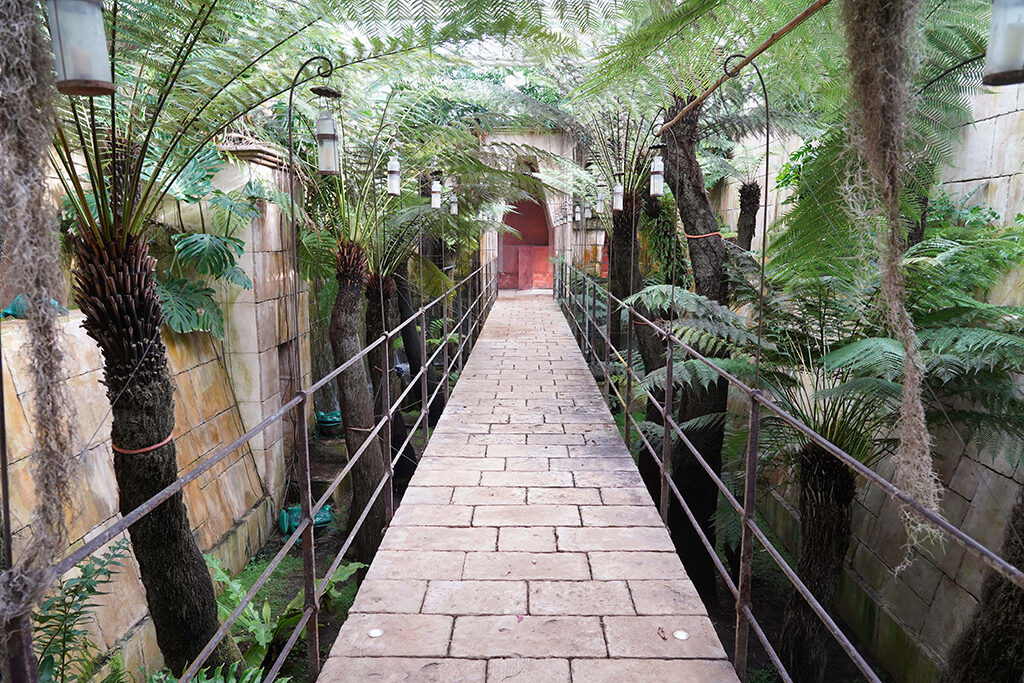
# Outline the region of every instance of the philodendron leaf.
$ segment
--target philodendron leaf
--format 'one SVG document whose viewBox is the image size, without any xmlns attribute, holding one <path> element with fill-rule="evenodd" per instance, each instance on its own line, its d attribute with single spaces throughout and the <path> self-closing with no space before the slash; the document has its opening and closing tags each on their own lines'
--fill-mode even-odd
<svg viewBox="0 0 1024 683">
<path fill-rule="evenodd" d="M 236 260 L 243 254 L 245 244 L 243 240 L 234 237 L 205 233 L 179 233 L 172 236 L 172 240 L 176 254 L 182 262 L 195 268 L 199 273 L 219 277 L 236 264 Z"/>
<path fill-rule="evenodd" d="M 175 332 L 184 333 L 196 331 L 208 331 L 218 338 L 222 338 L 224 333 L 224 319 L 219 305 L 214 299 L 214 290 L 202 283 L 182 278 L 167 277 L 163 282 L 158 280 L 157 294 L 165 317 L 165 321 Z"/>
</svg>

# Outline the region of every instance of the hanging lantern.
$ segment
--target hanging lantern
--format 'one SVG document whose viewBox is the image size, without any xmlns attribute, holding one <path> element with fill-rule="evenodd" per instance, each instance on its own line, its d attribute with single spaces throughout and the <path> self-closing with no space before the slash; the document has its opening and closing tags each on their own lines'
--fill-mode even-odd
<svg viewBox="0 0 1024 683">
<path fill-rule="evenodd" d="M 653 157 L 651 165 L 650 178 L 650 195 L 653 197 L 661 197 L 664 193 L 664 168 L 662 156 L 658 155 Z"/>
<path fill-rule="evenodd" d="M 588 220 L 593 218 L 593 214 L 592 209 L 589 203 L 584 206 L 584 218 Z"/>
<path fill-rule="evenodd" d="M 603 214 L 605 206 L 606 196 L 605 192 L 603 188 L 599 188 L 597 193 L 597 197 L 595 206 L 595 210 L 598 215 Z"/>
<path fill-rule="evenodd" d="M 387 194 L 394 196 L 399 196 L 401 192 L 400 183 L 401 183 L 400 164 L 397 156 L 392 156 L 387 165 Z"/>
<path fill-rule="evenodd" d="M 431 209 L 437 209 L 441 208 L 441 198 L 442 186 L 439 181 L 435 180 L 431 186 Z"/>
<path fill-rule="evenodd" d="M 983 77 L 983 83 L 987 85 L 1004 85 L 1024 83 L 1024 0 L 994 0 L 989 38 Z"/>
<path fill-rule="evenodd" d="M 612 211 L 622 211 L 623 209 L 624 188 L 622 183 L 618 183 L 613 187 Z"/>
<path fill-rule="evenodd" d="M 321 110 L 316 125 L 316 135 L 318 154 L 318 170 L 321 175 L 338 175 L 338 158 L 337 139 L 335 122 L 332 113 L 328 110 Z"/>
<path fill-rule="evenodd" d="M 577 222 L 581 221 L 581 209 L 579 205 L 576 205 L 574 209 L 574 220 Z"/>
<path fill-rule="evenodd" d="M 47 0 L 47 10 L 57 75 L 56 87 L 61 92 L 68 95 L 99 96 L 115 94 L 104 26 L 102 0 Z"/>
<path fill-rule="evenodd" d="M 450 199 L 450 215 L 454 216 L 458 215 L 459 211 L 458 206 L 458 199 L 453 189 Z"/>
</svg>

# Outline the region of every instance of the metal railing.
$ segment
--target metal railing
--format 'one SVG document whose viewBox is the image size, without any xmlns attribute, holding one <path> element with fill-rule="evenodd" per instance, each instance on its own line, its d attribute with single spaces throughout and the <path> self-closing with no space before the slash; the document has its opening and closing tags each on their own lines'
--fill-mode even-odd
<svg viewBox="0 0 1024 683">
<path fill-rule="evenodd" d="M 55 576 L 62 576 L 82 561 L 100 550 L 135 523 L 273 424 L 294 413 L 296 426 L 295 453 L 301 512 L 299 524 L 232 612 L 180 678 L 183 683 L 194 677 L 289 551 L 301 538 L 305 600 L 301 617 L 263 681 L 274 680 L 302 633 L 306 632 L 308 680 L 315 680 L 320 670 L 318 625 L 319 601 L 376 500 L 383 494 L 388 521 L 393 514 L 392 483 L 395 466 L 418 429 L 422 428 L 424 446 L 429 436 L 429 409 L 441 390 L 447 400 L 451 388 L 449 376 L 453 367 L 460 371 L 496 298 L 497 292 L 497 262 L 493 258 L 456 283 L 439 297 L 424 303 L 409 317 L 368 344 L 357 354 L 305 389 L 301 389 L 279 409 L 148 500 L 65 557 L 55 568 Z M 382 404 L 387 407 L 364 441 L 318 500 L 312 501 L 308 446 L 309 438 L 306 411 L 315 393 L 356 363 L 362 363 L 367 356 L 383 345 L 384 368 L 392 368 L 391 344 L 406 326 L 419 323 L 424 356 L 421 366 L 395 401 L 390 401 L 387 372 L 382 382 Z M 382 450 L 385 454 L 386 472 L 356 520 L 326 573 L 318 582 L 313 527 L 314 518 L 383 429 Z M 390 456 L 390 422 L 418 381 L 424 399 L 421 403 L 419 415 L 393 460 Z M 443 322 L 443 340 L 428 358 L 426 342 L 427 319 L 439 314 Z M 428 375 L 438 356 L 442 356 L 443 378 L 428 397 Z M 449 348 L 449 336 L 458 331 L 458 345 L 452 354 Z M 461 317 L 449 328 L 453 300 Z M 15 670 L 12 674 L 16 683 L 30 683 Z M 17 634 L 22 642 L 30 643 L 30 632 Z M 28 621 L 18 625 L 28 629 Z"/>
<path fill-rule="evenodd" d="M 881 683 L 879 677 L 755 521 L 761 412 L 766 410 L 897 501 L 920 520 L 940 530 L 948 538 L 1020 588 L 1024 588 L 1024 572 L 917 501 L 908 494 L 782 409 L 769 395 L 751 387 L 724 370 L 657 322 L 649 319 L 610 293 L 590 276 L 564 261 L 556 263 L 555 293 L 587 359 L 603 368 L 605 397 L 610 407 L 615 399 L 624 410 L 625 440 L 632 451 L 631 431 L 635 428 L 641 443 L 659 469 L 661 497 L 658 503 L 663 521 L 668 522 L 669 494 L 676 499 L 735 600 L 736 630 L 733 664 L 741 680 L 746 678 L 748 627 L 752 630 L 784 682 L 792 680 L 751 610 L 751 586 L 754 540 L 762 546 L 840 646 L 869 681 Z M 744 467 L 744 488 L 742 504 L 696 448 L 673 417 L 673 356 L 678 349 L 700 362 L 748 399 L 749 426 Z M 673 480 L 669 469 L 672 435 L 678 437 L 720 491 L 730 507 L 740 516 L 742 528 L 738 582 L 735 583 Z M 642 379 L 632 367 L 634 328 L 641 324 L 663 340 L 666 360 L 665 398 L 661 400 L 644 387 L 642 397 L 655 406 L 663 421 L 664 431 L 660 457 L 633 417 L 633 389 Z M 611 323 L 615 309 L 626 317 L 624 334 L 627 347 L 624 355 L 613 345 Z M 613 357 L 626 373 L 624 395 L 611 380 Z M 598 321 L 598 301 L 604 304 L 604 321 Z"/>
</svg>

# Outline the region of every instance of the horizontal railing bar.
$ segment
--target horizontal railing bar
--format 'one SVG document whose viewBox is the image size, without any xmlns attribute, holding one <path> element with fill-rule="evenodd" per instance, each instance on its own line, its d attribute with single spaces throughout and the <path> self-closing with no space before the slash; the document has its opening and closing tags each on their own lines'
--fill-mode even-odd
<svg viewBox="0 0 1024 683">
<path fill-rule="evenodd" d="M 456 289 L 478 273 L 483 268 L 481 267 L 466 277 L 443 294 L 427 304 L 423 305 L 408 318 L 403 321 L 393 329 L 381 335 L 359 352 L 306 389 L 306 393 L 314 393 L 366 355 L 386 340 L 393 336 L 421 315 L 420 314 L 445 298 Z"/>
<path fill-rule="evenodd" d="M 403 391 L 395 402 L 390 406 L 391 414 L 398 412 L 399 406 L 403 403 L 405 399 L 417 385 L 418 382 L 424 372 L 424 368 L 421 367 L 417 372 L 417 373 L 409 378 L 407 387 Z"/>
<path fill-rule="evenodd" d="M 307 607 L 303 612 L 302 616 L 275 661 L 267 675 L 263 680 L 263 683 L 268 683 L 274 680 L 282 667 L 287 657 L 296 643 L 301 632 L 309 620 L 313 613 L 313 607 Z"/>
<path fill-rule="evenodd" d="M 904 504 L 925 521 L 942 530 L 965 550 L 983 561 L 990 567 L 1019 587 L 1024 589 L 1024 572 L 1011 564 L 939 515 L 926 508 L 910 495 L 811 429 L 763 394 L 720 368 L 690 346 L 637 312 L 634 308 L 623 302 L 605 288 L 601 287 L 610 299 L 631 310 L 638 319 L 703 363 L 751 398 L 756 395 L 758 402 L 795 429 L 806 436 L 842 462 Z M 585 278 L 590 278 L 570 265 L 569 268 Z M 681 430 L 672 422 L 673 431 L 681 435 Z M 730 500 L 730 504 L 742 511 L 737 501 Z M 703 467 L 708 468 L 702 457 L 697 456 Z M 689 443 L 688 448 L 697 455 Z M 627 362 L 624 366 L 632 370 Z"/>
<path fill-rule="evenodd" d="M 63 559 L 54 569 L 55 576 L 61 576 L 105 545 L 111 540 L 154 509 L 221 461 L 271 424 L 282 417 L 292 408 L 306 401 L 306 392 L 300 392 L 273 414 L 239 437 L 198 466 L 173 482 L 108 528 Z"/>
<path fill-rule="evenodd" d="M 330 578 L 337 569 L 346 553 L 353 542 L 358 532 L 384 487 L 390 480 L 390 476 L 386 473 L 375 489 L 368 502 L 364 507 L 351 529 L 343 544 L 336 555 L 319 586 L 316 589 L 316 596 L 318 600 L 323 594 Z"/>
<path fill-rule="evenodd" d="M 881 683 L 880 679 L 871 668 L 860 653 L 810 591 L 797 574 L 772 544 L 754 520 L 749 520 L 747 526 L 780 568 L 807 603 L 823 623 L 858 668 L 873 683 Z"/>
<path fill-rule="evenodd" d="M 374 426 L 356 452 L 349 460 L 341 471 L 332 481 L 321 497 L 309 512 L 312 517 L 318 512 L 332 495 L 343 479 L 362 456 L 374 440 L 381 429 L 387 423 L 387 419 L 381 419 Z"/>
<path fill-rule="evenodd" d="M 181 681 L 186 683 L 195 675 L 212 653 L 260 589 L 269 579 L 273 572 L 310 523 L 309 518 L 303 518 L 295 530 L 288 538 L 265 569 L 253 584 L 238 605 L 221 625 L 183 674 Z"/>
<path fill-rule="evenodd" d="M 385 342 L 388 338 L 388 334 L 382 334 L 360 351 L 344 362 L 319 380 L 313 383 L 306 391 L 308 393 L 313 393 L 317 391 L 350 367 L 355 363 L 360 361 L 378 346 Z"/>
<path fill-rule="evenodd" d="M 749 625 L 753 627 L 754 632 L 782 679 L 783 683 L 793 683 L 792 679 L 774 648 L 771 644 L 758 621 L 754 616 L 748 605 L 743 605 L 742 610 Z"/>
<path fill-rule="evenodd" d="M 186 485 L 196 480 L 254 437 L 307 401 L 311 395 L 383 343 L 390 341 L 407 325 L 493 264 L 493 260 L 479 267 L 397 326 L 381 335 L 352 357 L 307 388 L 298 390 L 295 396 L 266 418 L 128 513 L 115 523 L 68 555 L 53 568 L 54 576 L 61 576 L 125 531 L 155 508 L 183 490 Z M 242 599 L 183 675 L 182 683 L 191 680 L 280 564 L 284 557 L 312 522 L 311 518 L 318 512 L 387 422 L 386 416 L 376 424 L 363 443 L 307 517 L 304 517 Z M 387 475 L 378 486 L 349 535 L 331 570 L 318 591 L 318 596 L 323 592 L 327 580 L 333 573 L 376 499 L 390 479 Z M 311 607 L 305 610 L 303 616 L 265 680 L 272 680 L 280 670 L 286 657 L 313 612 Z M 482 291 L 469 305 L 469 310 L 480 301 L 486 291 Z M 442 346 L 430 358 L 430 364 L 435 360 Z M 429 399 L 428 406 L 436 397 L 439 387 Z M 460 325 L 472 311 L 468 310 L 460 320 Z M 479 326 L 479 319 L 471 327 L 471 332 Z M 466 344 L 464 339 L 459 347 L 460 353 Z M 426 411 L 421 411 L 417 426 Z"/>
<path fill-rule="evenodd" d="M 640 386 L 649 401 L 653 403 L 663 420 L 667 420 L 674 433 L 679 437 L 706 472 L 730 504 L 738 513 L 742 514 L 742 507 L 723 481 L 715 474 L 713 470 L 675 421 L 671 414 L 666 414 L 665 410 L 646 387 Z M 631 373 L 639 385 L 641 378 L 630 365 L 624 363 L 625 370 Z M 610 341 L 606 339 L 609 348 L 618 358 L 622 359 L 621 354 Z M 613 382 L 613 388 L 619 397 L 621 405 L 626 406 Z M 603 362 L 598 361 L 607 373 L 609 369 L 604 366 Z M 637 425 L 634 419 L 633 424 Z"/>
<path fill-rule="evenodd" d="M 675 495 L 677 500 L 708 553 L 718 571 L 727 587 L 732 594 L 734 599 L 738 599 L 739 592 L 728 571 L 725 567 L 707 536 L 697 521 L 695 516 L 678 489 L 674 481 L 670 477 L 667 480 L 671 490 Z"/>
<path fill-rule="evenodd" d="M 955 526 L 943 517 L 926 508 L 910 495 L 808 427 L 778 406 L 770 399 L 759 393 L 758 400 L 781 419 L 861 475 L 907 506 L 918 516 L 945 532 L 959 545 L 1020 588 L 1024 590 L 1024 572 L 1006 561 L 997 554 Z"/>
<path fill-rule="evenodd" d="M 395 452 L 399 453 L 392 460 L 392 469 L 396 466 L 406 448 L 411 441 L 424 418 L 425 411 L 421 409 L 420 413 L 416 420 L 411 427 L 408 428 L 406 437 L 400 448 Z"/>
</svg>

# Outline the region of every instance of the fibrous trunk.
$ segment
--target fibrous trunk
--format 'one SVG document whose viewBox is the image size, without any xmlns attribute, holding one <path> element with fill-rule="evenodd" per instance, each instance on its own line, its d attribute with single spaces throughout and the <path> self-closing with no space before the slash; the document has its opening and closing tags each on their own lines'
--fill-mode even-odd
<svg viewBox="0 0 1024 683">
<path fill-rule="evenodd" d="M 973 617 L 958 637 L 949 654 L 947 667 L 940 680 L 941 683 L 973 683 L 977 681 L 997 683 L 1018 683 L 1024 679 L 1024 628 L 1024 591 L 994 571 L 989 570 L 983 582 L 980 601 Z M 1000 555 L 1009 563 L 1018 568 L 1024 566 L 1024 492 L 1022 492 L 1010 514 Z"/>
<path fill-rule="evenodd" d="M 761 189 L 757 181 L 749 181 L 742 184 L 739 190 L 740 211 L 737 222 L 737 235 L 736 244 L 745 251 L 749 251 L 752 246 L 752 242 L 755 235 L 758 209 L 760 200 Z"/>
<path fill-rule="evenodd" d="M 723 305 L 729 303 L 725 263 L 726 253 L 716 217 L 705 189 L 704 177 L 696 155 L 700 107 L 695 107 L 664 134 L 664 149 L 665 178 L 672 190 L 688 241 L 688 252 L 696 292 Z M 717 510 L 718 490 L 714 482 L 688 449 L 682 444 L 673 449 L 672 477 L 712 546 L 716 539 L 715 516 Z M 692 581 L 705 603 L 717 604 L 716 569 L 711 558 L 682 508 L 673 497 L 669 512 L 669 527 L 678 552 Z M 725 412 L 729 386 L 723 379 L 709 390 L 683 386 L 679 392 L 680 420 L 687 420 L 713 413 Z M 687 436 L 715 474 L 721 475 L 721 452 L 724 434 L 722 425 L 686 430 Z M 671 120 L 688 102 L 676 97 L 665 116 Z"/>
<path fill-rule="evenodd" d="M 851 507 L 856 491 L 854 474 L 842 462 L 815 444 L 809 444 L 801 451 L 799 462 L 799 500 L 801 544 L 797 573 L 812 594 L 825 609 L 830 609 L 834 601 L 838 579 L 850 541 Z M 820 683 L 825 680 L 828 647 L 831 635 L 803 597 L 794 591 L 787 605 L 783 621 L 780 655 L 787 670 L 796 683 Z"/>
<path fill-rule="evenodd" d="M 147 245 L 135 235 L 115 236 L 102 244 L 88 235 L 77 244 L 76 298 L 85 316 L 85 331 L 99 344 L 104 360 L 104 381 L 112 408 L 111 441 L 116 448 L 114 462 L 121 514 L 127 514 L 176 480 L 178 473 L 175 445 L 169 438 L 174 427 L 173 385 L 160 332 L 162 315 L 156 292 L 153 258 L 149 256 Z M 137 559 L 159 646 L 170 669 L 179 674 L 199 653 L 219 627 L 217 605 L 210 575 L 192 533 L 183 497 L 179 491 L 129 528 L 134 553 Z M 225 638 L 206 663 L 212 666 L 241 660 L 239 651 L 230 636 Z"/>
<path fill-rule="evenodd" d="M 358 244 L 346 242 L 339 246 L 337 268 L 338 290 L 330 320 L 330 336 L 335 367 L 340 366 L 363 351 L 360 339 L 361 316 L 366 276 L 366 258 L 363 250 Z M 355 362 L 337 377 L 340 406 L 345 433 L 346 446 L 351 459 L 363 445 L 375 424 L 373 398 L 370 393 L 366 364 L 362 362 Z M 351 470 L 352 480 L 352 504 L 350 517 L 357 518 L 370 503 L 371 497 L 386 473 L 385 465 L 379 441 L 371 439 Z M 353 545 L 355 559 L 367 564 L 371 561 L 382 538 L 387 522 L 383 496 L 377 496 L 355 538 Z"/>
</svg>

